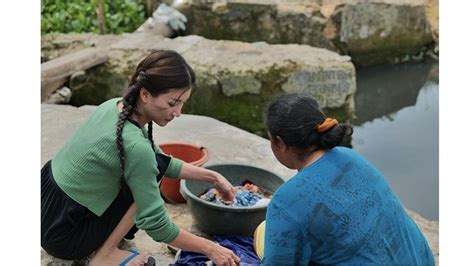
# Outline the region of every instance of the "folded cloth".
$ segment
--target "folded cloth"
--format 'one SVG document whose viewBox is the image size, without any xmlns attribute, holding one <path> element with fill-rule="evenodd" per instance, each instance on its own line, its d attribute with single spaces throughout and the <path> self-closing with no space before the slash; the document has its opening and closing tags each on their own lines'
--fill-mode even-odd
<svg viewBox="0 0 474 266">
<path fill-rule="evenodd" d="M 253 237 L 230 235 L 222 236 L 217 234 L 214 238 L 220 245 L 225 247 L 233 251 L 240 259 L 240 265 L 259 265 L 261 262 L 254 250 L 253 243 Z M 208 257 L 202 254 L 194 252 L 182 250 L 178 255 L 177 253 L 177 259 L 173 265 L 192 265 L 201 266 L 208 265 L 209 261 Z"/>
</svg>

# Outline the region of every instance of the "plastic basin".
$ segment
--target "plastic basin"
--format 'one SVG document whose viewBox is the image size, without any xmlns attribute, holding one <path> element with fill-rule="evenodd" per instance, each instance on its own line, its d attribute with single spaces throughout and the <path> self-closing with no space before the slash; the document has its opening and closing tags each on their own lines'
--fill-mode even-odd
<svg viewBox="0 0 474 266">
<path fill-rule="evenodd" d="M 221 206 L 211 203 L 199 198 L 200 195 L 213 186 L 209 183 L 190 180 L 181 180 L 181 188 L 182 194 L 186 196 L 186 201 L 196 226 L 203 232 L 210 235 L 240 235 L 253 236 L 254 231 L 259 224 L 265 219 L 266 211 L 266 206 L 250 207 L 237 207 Z M 275 192 L 276 190 L 284 181 L 281 177 L 269 171 L 252 166 L 236 164 L 221 164 L 204 167 L 218 172 L 228 179 L 233 185 L 240 185 L 244 179 L 248 179 L 258 186 L 263 188 L 271 192 Z"/>
<path fill-rule="evenodd" d="M 175 142 L 173 143 L 164 143 L 160 145 L 160 149 L 166 154 L 167 154 L 191 164 L 198 166 L 202 166 L 209 159 L 209 155 L 208 150 L 204 147 L 197 146 L 192 144 Z M 174 179 L 164 176 L 160 184 L 160 191 L 165 200 L 170 203 L 184 203 L 185 199 L 183 197 L 180 193 L 180 179 Z"/>
</svg>

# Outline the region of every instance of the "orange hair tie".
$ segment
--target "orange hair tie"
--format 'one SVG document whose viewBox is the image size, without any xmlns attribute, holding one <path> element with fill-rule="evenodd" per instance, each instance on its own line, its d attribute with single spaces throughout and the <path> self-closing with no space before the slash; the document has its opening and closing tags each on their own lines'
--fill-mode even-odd
<svg viewBox="0 0 474 266">
<path fill-rule="evenodd" d="M 330 118 L 326 118 L 324 121 L 324 122 L 317 126 L 317 132 L 321 133 L 326 131 L 330 129 L 339 123 L 338 122 L 336 119 Z"/>
</svg>

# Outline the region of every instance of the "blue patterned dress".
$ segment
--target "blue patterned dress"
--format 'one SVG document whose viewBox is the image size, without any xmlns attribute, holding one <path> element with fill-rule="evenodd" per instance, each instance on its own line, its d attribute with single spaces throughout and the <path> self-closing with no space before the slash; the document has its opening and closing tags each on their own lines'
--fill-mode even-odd
<svg viewBox="0 0 474 266">
<path fill-rule="evenodd" d="M 320 159 L 303 169 L 276 191 L 267 210 L 263 265 L 292 265 L 325 264 L 353 265 L 372 264 L 434 265 L 434 257 L 426 240 L 414 221 L 410 218 L 382 175 L 374 166 L 353 150 L 342 147 L 336 147 L 324 154 Z"/>
</svg>

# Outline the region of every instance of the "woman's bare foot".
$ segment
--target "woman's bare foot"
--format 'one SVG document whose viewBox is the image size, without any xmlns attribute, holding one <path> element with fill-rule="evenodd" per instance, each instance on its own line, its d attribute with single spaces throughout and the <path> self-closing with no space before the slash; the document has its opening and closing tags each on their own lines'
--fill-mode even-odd
<svg viewBox="0 0 474 266">
<path fill-rule="evenodd" d="M 121 250 L 117 248 L 106 254 L 102 254 L 105 252 L 100 252 L 95 254 L 90 261 L 89 266 L 102 266 L 111 265 L 115 266 L 118 265 L 127 258 L 134 253 L 130 251 Z M 145 264 L 150 256 L 147 252 L 143 252 L 138 255 L 131 260 L 125 265 L 129 266 L 141 266 Z"/>
</svg>

